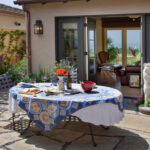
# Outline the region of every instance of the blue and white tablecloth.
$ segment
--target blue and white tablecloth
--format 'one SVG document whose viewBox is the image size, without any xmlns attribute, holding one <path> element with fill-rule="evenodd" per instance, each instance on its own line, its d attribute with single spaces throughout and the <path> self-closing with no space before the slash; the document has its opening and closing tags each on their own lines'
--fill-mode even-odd
<svg viewBox="0 0 150 150">
<path fill-rule="evenodd" d="M 101 86 L 96 86 L 91 93 L 85 93 L 83 92 L 78 94 L 66 96 L 62 94 L 56 95 L 46 96 L 44 92 L 38 94 L 36 98 L 30 95 L 19 94 L 19 91 L 23 90 L 23 88 L 19 88 L 17 86 L 10 88 L 10 94 L 17 102 L 20 107 L 27 112 L 27 114 L 31 120 L 33 120 L 41 129 L 47 133 L 51 131 L 53 127 L 64 119 L 68 116 L 83 108 L 93 105 L 101 103 L 109 103 L 116 104 L 121 112 L 124 108 L 124 102 L 123 97 L 121 92 L 115 89 L 107 87 Z M 79 84 L 73 84 L 73 88 L 76 89 L 83 91 L 82 90 Z M 46 88 L 42 86 L 40 89 Z"/>
</svg>

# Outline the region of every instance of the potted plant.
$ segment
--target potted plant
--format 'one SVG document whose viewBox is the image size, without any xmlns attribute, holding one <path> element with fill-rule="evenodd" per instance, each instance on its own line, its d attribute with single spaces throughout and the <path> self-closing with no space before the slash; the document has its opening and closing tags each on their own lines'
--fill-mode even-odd
<svg viewBox="0 0 150 150">
<path fill-rule="evenodd" d="M 68 73 L 68 71 L 66 69 L 62 68 L 61 68 L 56 71 L 56 75 L 57 75 L 59 80 L 58 83 L 58 89 L 61 90 L 65 89 L 64 82 L 63 80 L 65 79 L 63 79 L 65 75 L 66 76 Z"/>
<path fill-rule="evenodd" d="M 150 98 L 147 98 L 145 101 L 145 96 L 144 95 L 140 95 L 137 99 L 137 100 L 134 101 L 134 102 L 138 108 L 139 112 L 143 113 L 144 114 L 150 115 Z"/>
<path fill-rule="evenodd" d="M 138 108 L 140 110 L 138 111 L 144 114 L 149 115 L 150 115 L 150 98 L 148 98 L 146 99 L 144 104 L 140 104 Z"/>
<path fill-rule="evenodd" d="M 69 74 L 71 74 L 75 68 L 75 65 L 70 61 L 66 58 L 67 59 L 61 59 L 58 63 L 56 60 L 55 65 L 54 71 L 55 69 L 55 71 L 61 68 L 66 69 Z"/>
<path fill-rule="evenodd" d="M 58 84 L 60 90 L 64 89 L 64 81 L 63 83 L 65 77 L 65 82 L 67 78 L 69 78 L 75 68 L 75 65 L 70 61 L 66 58 L 67 59 L 63 59 L 58 62 L 55 62 L 55 66 L 54 71 L 59 79 Z"/>
</svg>

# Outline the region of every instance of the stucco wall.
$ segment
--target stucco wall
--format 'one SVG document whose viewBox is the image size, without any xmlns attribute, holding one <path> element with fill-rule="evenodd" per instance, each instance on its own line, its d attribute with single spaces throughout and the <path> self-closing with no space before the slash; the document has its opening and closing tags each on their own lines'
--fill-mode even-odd
<svg viewBox="0 0 150 150">
<path fill-rule="evenodd" d="M 31 13 L 31 25 L 32 29 L 31 33 L 32 43 L 32 64 L 33 72 L 38 72 L 38 71 L 40 67 L 44 68 L 49 66 L 53 66 L 55 58 L 55 17 L 58 16 L 81 16 L 96 15 L 100 15 L 121 14 L 129 14 L 146 13 L 150 13 L 150 0 L 92 0 L 88 2 L 84 1 L 82 1 L 63 3 L 56 3 L 38 4 L 34 4 L 26 5 L 26 7 Z M 44 34 L 39 36 L 38 35 L 34 35 L 33 26 L 35 24 L 35 20 L 38 20 L 36 19 L 41 19 L 43 23 L 44 27 Z"/>
<path fill-rule="evenodd" d="M 0 28 L 9 29 L 14 29 L 12 30 L 16 29 L 25 30 L 26 29 L 25 16 L 17 15 L 10 14 L 0 13 Z M 16 26 L 15 23 L 16 22 L 22 24 L 20 26 Z"/>
</svg>

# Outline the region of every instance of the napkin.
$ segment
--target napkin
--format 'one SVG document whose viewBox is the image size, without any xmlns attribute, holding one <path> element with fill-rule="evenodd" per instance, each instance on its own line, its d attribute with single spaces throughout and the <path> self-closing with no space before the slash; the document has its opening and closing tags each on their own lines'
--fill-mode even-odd
<svg viewBox="0 0 150 150">
<path fill-rule="evenodd" d="M 56 82 L 52 82 L 53 87 L 54 86 L 57 86 L 58 83 Z M 67 85 L 67 82 L 64 82 L 64 85 Z"/>
<path fill-rule="evenodd" d="M 57 86 L 57 82 L 53 82 L 52 84 L 53 86 Z"/>
<path fill-rule="evenodd" d="M 19 83 L 19 86 L 22 88 L 30 88 L 37 87 L 33 85 L 28 83 Z"/>
</svg>

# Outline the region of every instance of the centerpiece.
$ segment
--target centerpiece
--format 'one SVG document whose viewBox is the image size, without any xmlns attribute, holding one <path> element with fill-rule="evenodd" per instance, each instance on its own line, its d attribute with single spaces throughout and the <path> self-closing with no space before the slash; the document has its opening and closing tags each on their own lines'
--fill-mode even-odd
<svg viewBox="0 0 150 150">
<path fill-rule="evenodd" d="M 58 84 L 58 88 L 59 90 L 63 90 L 65 88 L 64 84 L 64 80 L 65 80 L 67 88 L 67 89 L 71 89 L 72 88 L 71 85 L 71 75 L 73 72 L 75 68 L 75 64 L 74 66 L 73 62 L 69 61 L 66 57 L 66 59 L 63 59 L 58 62 L 56 60 L 55 64 L 55 68 L 54 68 L 56 75 L 58 78 L 59 79 Z"/>
<path fill-rule="evenodd" d="M 66 69 L 62 68 L 61 68 L 56 71 L 56 75 L 57 75 L 59 80 L 58 83 L 58 89 L 60 90 L 64 90 L 65 89 L 64 82 L 64 78 L 68 73 L 68 71 Z"/>
</svg>

